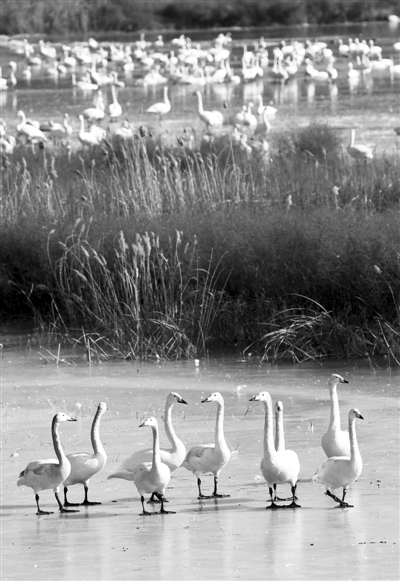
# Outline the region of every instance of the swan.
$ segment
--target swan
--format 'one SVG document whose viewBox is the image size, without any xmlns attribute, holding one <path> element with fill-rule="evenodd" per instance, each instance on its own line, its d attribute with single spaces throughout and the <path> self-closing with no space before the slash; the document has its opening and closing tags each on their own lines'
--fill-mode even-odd
<svg viewBox="0 0 400 581">
<path fill-rule="evenodd" d="M 59 494 L 60 486 L 70 473 L 71 467 L 70 463 L 63 450 L 58 431 L 60 422 L 77 420 L 64 413 L 60 412 L 53 417 L 51 428 L 51 432 L 54 450 L 58 459 L 41 460 L 31 461 L 20 474 L 17 482 L 17 486 L 25 486 L 30 487 L 34 490 L 37 507 L 37 515 L 46 515 L 54 513 L 41 510 L 39 504 L 39 491 L 53 488 L 60 512 L 80 512 L 75 510 L 68 510 L 63 507 L 59 498 Z"/>
<path fill-rule="evenodd" d="M 102 93 L 99 89 L 97 96 L 97 102 L 95 107 L 91 107 L 86 109 L 82 112 L 82 115 L 91 122 L 101 121 L 104 117 L 105 113 L 105 107 Z"/>
<path fill-rule="evenodd" d="M 84 500 L 81 504 L 87 506 L 101 504 L 100 502 L 90 502 L 88 499 L 88 489 L 89 479 L 101 470 L 105 465 L 107 457 L 104 449 L 100 440 L 99 431 L 101 418 L 107 409 L 107 404 L 101 401 L 98 406 L 92 425 L 91 432 L 91 438 L 94 454 L 86 453 L 71 453 L 67 457 L 71 465 L 71 471 L 68 477 L 64 482 L 64 506 L 78 506 L 78 504 L 70 503 L 67 499 L 68 487 L 80 483 L 84 485 L 85 496 Z"/>
<path fill-rule="evenodd" d="M 160 450 L 160 458 L 162 463 L 166 464 L 171 473 L 180 467 L 186 456 L 186 449 L 184 444 L 177 436 L 172 424 L 172 409 L 175 403 L 188 404 L 177 392 L 170 392 L 167 396 L 165 404 L 164 417 L 164 425 L 166 434 L 171 444 L 171 448 Z M 138 465 L 145 462 L 150 462 L 152 458 L 153 449 L 143 449 L 134 453 L 123 462 L 116 471 L 108 476 L 108 479 L 117 478 L 121 478 L 127 480 L 133 480 L 135 471 Z"/>
<path fill-rule="evenodd" d="M 201 120 L 205 123 L 207 128 L 211 126 L 218 126 L 222 125 L 224 120 L 223 115 L 220 111 L 208 111 L 204 110 L 203 105 L 202 95 L 200 91 L 195 91 L 198 98 L 198 113 Z"/>
<path fill-rule="evenodd" d="M 16 115 L 21 118 L 21 121 L 16 127 L 18 134 L 24 135 L 27 139 L 34 142 L 41 141 L 47 141 L 45 134 L 37 127 L 28 122 L 24 112 L 21 109 Z"/>
<path fill-rule="evenodd" d="M 353 67 L 353 63 L 349 62 L 351 63 L 348 63 L 348 70 L 347 75 L 349 79 L 358 79 L 360 75 L 360 72 Z"/>
<path fill-rule="evenodd" d="M 291 450 L 283 450 L 277 451 L 275 447 L 273 433 L 273 413 L 271 396 L 268 392 L 264 391 L 253 397 L 248 401 L 260 401 L 264 403 L 265 409 L 264 448 L 264 456 L 261 462 L 261 471 L 268 485 L 271 503 L 267 508 L 272 509 L 279 508 L 274 501 L 274 490 L 277 484 L 283 484 L 288 483 L 291 485 L 292 501 L 288 508 L 301 508 L 296 502 L 296 491 L 298 476 L 300 469 L 300 464 L 297 454 Z"/>
<path fill-rule="evenodd" d="M 270 105 L 264 105 L 263 102 L 263 98 L 261 94 L 260 93 L 257 97 L 258 104 L 257 111 L 258 115 L 263 116 L 263 115 L 265 111 L 268 116 L 269 117 L 273 117 L 277 114 L 277 109 L 274 107 Z"/>
<path fill-rule="evenodd" d="M 373 152 L 371 148 L 363 144 L 355 144 L 355 129 L 351 129 L 351 141 L 347 148 L 348 153 L 355 159 L 359 161 L 363 161 L 369 159 L 373 159 Z"/>
<path fill-rule="evenodd" d="M 171 108 L 171 104 L 168 97 L 168 87 L 164 87 L 164 100 L 163 102 L 159 102 L 154 104 L 147 109 L 147 113 L 152 113 L 160 115 L 160 120 L 164 114 L 165 115 L 170 112 Z"/>
<path fill-rule="evenodd" d="M 253 103 L 249 102 L 247 106 L 247 109 L 245 113 L 244 111 L 244 118 L 243 125 L 253 128 L 257 127 L 258 122 L 256 117 L 252 112 Z"/>
<path fill-rule="evenodd" d="M 341 376 L 337 374 L 332 374 L 328 380 L 329 394 L 330 392 L 331 407 L 330 420 L 327 432 L 322 436 L 321 443 L 323 449 L 327 457 L 338 456 L 350 456 L 350 444 L 348 432 L 344 431 L 340 429 L 340 420 L 339 405 L 337 393 L 337 386 L 339 383 L 348 384 L 349 382 Z"/>
<path fill-rule="evenodd" d="M 165 511 L 164 506 L 165 499 L 164 496 L 165 489 L 170 479 L 170 470 L 167 465 L 161 462 L 160 456 L 159 439 L 158 423 L 155 417 L 150 417 L 138 427 L 148 426 L 151 427 L 153 434 L 153 443 L 152 462 L 145 462 L 138 465 L 135 470 L 133 476 L 134 483 L 140 495 L 143 511 L 140 515 L 164 514 L 175 513 L 172 511 Z M 151 493 L 157 496 L 161 503 L 161 508 L 159 513 L 147 512 L 144 507 L 144 493 Z"/>
<path fill-rule="evenodd" d="M 227 495 L 218 494 L 217 489 L 219 474 L 229 461 L 231 454 L 225 440 L 223 431 L 224 409 L 224 400 L 222 395 L 218 392 L 214 392 L 200 403 L 211 402 L 216 402 L 217 408 L 215 431 L 215 444 L 207 445 L 198 445 L 191 448 L 187 454 L 182 466 L 194 473 L 197 478 L 197 482 L 199 493 L 198 498 L 221 498 L 231 496 Z M 200 475 L 210 473 L 214 474 L 214 490 L 211 496 L 206 496 L 201 493 L 201 482 Z"/>
<path fill-rule="evenodd" d="M 343 456 L 334 456 L 326 459 L 320 466 L 311 480 L 325 485 L 326 489 L 326 494 L 338 502 L 341 507 L 354 507 L 345 502 L 345 497 L 350 485 L 358 479 L 362 471 L 362 461 L 357 442 L 355 427 L 355 422 L 356 418 L 364 420 L 363 416 L 354 408 L 349 411 L 348 418 L 348 423 L 350 438 L 350 453 L 349 457 Z M 338 488 L 343 488 L 343 494 L 341 500 L 331 492 Z"/>
<path fill-rule="evenodd" d="M 103 137 L 91 131 L 85 131 L 84 119 L 83 115 L 79 115 L 80 124 L 80 129 L 78 135 L 78 137 L 83 146 L 88 145 L 89 147 L 99 145 L 103 139 Z"/>
<path fill-rule="evenodd" d="M 120 104 L 117 100 L 116 90 L 115 85 L 111 85 L 111 90 L 113 101 L 109 106 L 109 112 L 110 120 L 114 120 L 122 114 L 122 108 Z"/>
<path fill-rule="evenodd" d="M 99 89 L 99 85 L 95 83 L 91 82 L 90 78 L 87 72 L 86 77 L 82 79 L 78 81 L 77 81 L 75 73 L 71 73 L 71 79 L 72 85 L 77 87 L 83 91 L 96 91 Z"/>
<path fill-rule="evenodd" d="M 254 137 L 264 137 L 270 132 L 272 127 L 270 122 L 268 118 L 268 110 L 264 109 L 262 117 L 263 117 L 262 122 L 257 125 L 254 132 Z"/>
</svg>

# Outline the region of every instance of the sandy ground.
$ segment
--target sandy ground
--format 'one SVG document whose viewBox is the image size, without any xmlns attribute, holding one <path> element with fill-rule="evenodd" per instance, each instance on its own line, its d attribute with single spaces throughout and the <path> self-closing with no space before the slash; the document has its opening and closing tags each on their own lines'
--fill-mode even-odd
<svg viewBox="0 0 400 581">
<path fill-rule="evenodd" d="M 354 580 L 399 579 L 399 440 L 398 406 L 399 370 L 381 365 L 373 369 L 361 362 L 311 366 L 267 367 L 245 359 L 202 361 L 197 370 L 192 362 L 164 364 L 110 363 L 89 367 L 78 358 L 75 365 L 44 364 L 37 351 L 4 350 L 1 371 L 2 413 L 2 580 L 118 580 L 129 579 L 190 580 L 205 579 Z M 139 496 L 132 482 L 106 479 L 131 452 L 151 445 L 151 429 L 137 427 L 144 418 L 154 414 L 161 422 L 167 392 L 176 390 L 189 404 L 174 406 L 173 419 L 176 431 L 187 446 L 213 441 L 216 404 L 199 402 L 213 391 L 220 391 L 225 397 L 225 436 L 235 454 L 221 474 L 218 488 L 230 498 L 198 501 L 195 477 L 182 467 L 174 473 L 167 490 L 168 508 L 177 514 L 142 517 Z M 54 456 L 50 434 L 51 417 L 59 410 L 78 416 L 78 423 L 61 425 L 60 432 L 65 451 L 90 451 L 90 427 L 98 401 L 106 401 L 109 409 L 102 418 L 101 437 L 108 456 L 106 467 L 91 480 L 89 499 L 103 502 L 74 514 L 59 514 L 52 490 L 41 492 L 41 508 L 56 511 L 50 516 L 37 516 L 33 490 L 15 487 L 18 475 L 30 460 Z M 329 402 L 326 381 L 331 372 L 342 373 L 351 383 L 339 389 L 342 425 L 351 406 L 359 408 L 366 421 L 357 423 L 358 440 L 364 463 L 363 474 L 347 494 L 354 508 L 339 510 L 319 485 L 307 482 L 325 456 L 319 444 L 329 420 Z M 284 403 L 286 447 L 296 450 L 300 459 L 299 510 L 266 511 L 268 492 L 260 477 L 259 465 L 262 454 L 263 404 L 248 401 L 251 396 L 265 389 Z M 83 501 L 83 488 L 79 485 L 69 488 L 70 501 Z M 203 477 L 204 492 L 212 491 L 212 476 Z M 289 496 L 288 484 L 279 493 Z M 167 443 L 162 427 L 161 444 Z"/>
</svg>

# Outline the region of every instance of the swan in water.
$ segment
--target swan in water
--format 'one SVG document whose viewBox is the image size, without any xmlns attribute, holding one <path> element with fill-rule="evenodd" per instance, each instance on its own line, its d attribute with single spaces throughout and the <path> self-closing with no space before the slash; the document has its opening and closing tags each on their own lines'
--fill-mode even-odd
<svg viewBox="0 0 400 581">
<path fill-rule="evenodd" d="M 355 129 L 351 129 L 351 139 L 350 143 L 347 148 L 348 153 L 355 159 L 358 161 L 365 161 L 369 159 L 373 159 L 373 152 L 371 148 L 363 144 L 355 144 Z"/>
<path fill-rule="evenodd" d="M 162 120 L 163 115 L 166 115 L 171 109 L 171 104 L 168 97 L 168 87 L 164 87 L 164 100 L 163 102 L 159 102 L 154 104 L 147 109 L 147 113 L 151 113 L 158 114 Z"/>
<path fill-rule="evenodd" d="M 257 125 L 254 132 L 254 137 L 264 137 L 270 133 L 272 127 L 270 122 L 268 118 L 269 117 L 268 112 L 265 108 L 262 117 L 263 117 L 262 122 Z"/>
<path fill-rule="evenodd" d="M 97 129 L 99 130 L 102 129 L 96 126 L 91 126 L 96 128 L 96 132 L 92 131 L 92 129 L 89 131 L 85 131 L 85 123 L 83 115 L 79 115 L 80 125 L 80 129 L 78 135 L 78 137 L 84 148 L 86 145 L 90 147 L 100 145 L 104 138 L 103 136 L 97 133 Z"/>
<path fill-rule="evenodd" d="M 292 501 L 288 508 L 301 508 L 296 502 L 296 491 L 298 476 L 300 469 L 300 465 L 298 457 L 294 451 L 285 449 L 277 451 L 275 447 L 273 432 L 273 410 L 271 397 L 269 393 L 264 391 L 253 397 L 248 401 L 260 401 L 264 403 L 265 409 L 264 448 L 264 455 L 261 464 L 261 471 L 268 485 L 271 503 L 267 508 L 274 509 L 279 508 L 274 501 L 274 490 L 277 484 L 283 484 L 288 483 L 291 485 Z"/>
<path fill-rule="evenodd" d="M 88 487 L 90 478 L 100 471 L 105 465 L 107 457 L 101 442 L 99 432 L 101 418 L 107 409 L 107 404 L 101 401 L 98 406 L 92 425 L 91 432 L 91 438 L 94 454 L 86 453 L 71 453 L 67 457 L 71 465 L 71 471 L 68 477 L 64 482 L 64 506 L 78 506 L 78 504 L 70 503 L 67 499 L 68 487 L 80 483 L 84 486 L 85 497 L 82 504 L 87 506 L 101 504 L 100 502 L 90 502 L 88 499 Z"/>
<path fill-rule="evenodd" d="M 215 444 L 207 445 L 198 445 L 191 448 L 187 454 L 182 466 L 194 473 L 197 478 L 197 482 L 199 493 L 198 498 L 221 498 L 230 496 L 217 493 L 218 478 L 221 471 L 229 461 L 231 453 L 226 443 L 223 430 L 224 410 L 224 400 L 222 395 L 218 392 L 214 392 L 200 403 L 211 402 L 216 402 L 217 408 L 215 431 Z M 206 496 L 201 493 L 201 482 L 200 475 L 208 473 L 214 474 L 214 490 L 211 496 Z"/>
<path fill-rule="evenodd" d="M 145 462 L 138 465 L 135 470 L 133 476 L 133 481 L 141 497 L 142 511 L 141 516 L 156 514 L 164 514 L 175 513 L 172 511 L 165 511 L 164 506 L 165 499 L 164 496 L 165 489 L 170 479 L 170 470 L 167 465 L 161 462 L 160 453 L 158 423 L 155 417 L 150 417 L 138 427 L 148 426 L 151 427 L 153 434 L 153 445 L 152 462 Z M 150 493 L 156 495 L 162 504 L 159 513 L 147 512 L 144 507 L 144 493 Z"/>
<path fill-rule="evenodd" d="M 75 510 L 68 510 L 63 507 L 59 497 L 60 486 L 69 475 L 71 470 L 71 465 L 62 448 L 58 431 L 60 422 L 71 421 L 78 421 L 64 413 L 60 412 L 53 417 L 51 429 L 52 440 L 57 459 L 41 460 L 37 460 L 30 462 L 20 474 L 17 482 L 17 486 L 25 486 L 30 487 L 34 490 L 37 507 L 37 515 L 46 515 L 54 513 L 41 510 L 39 504 L 39 491 L 53 488 L 60 512 L 80 512 Z"/>
<path fill-rule="evenodd" d="M 115 85 L 111 85 L 111 90 L 113 102 L 109 104 L 109 111 L 110 121 L 114 120 L 122 114 L 122 108 L 120 104 L 117 99 L 117 97 Z"/>
<path fill-rule="evenodd" d="M 171 473 L 180 467 L 186 456 L 186 449 L 184 444 L 177 436 L 172 424 L 172 409 L 175 403 L 188 404 L 177 392 L 170 392 L 166 398 L 164 414 L 164 425 L 166 434 L 171 444 L 171 448 L 165 449 L 160 449 L 160 454 L 161 462 L 167 465 Z M 133 480 L 135 470 L 139 464 L 146 462 L 151 462 L 153 450 L 149 448 L 140 450 L 134 453 L 123 462 L 116 471 L 108 476 L 108 479 L 117 478 L 128 480 Z M 152 496 L 151 500 L 154 500 Z"/>
<path fill-rule="evenodd" d="M 350 453 L 349 457 L 343 456 L 334 456 L 326 459 L 320 466 L 311 480 L 325 485 L 326 489 L 326 494 L 338 502 L 340 506 L 345 508 L 354 506 L 345 502 L 345 497 L 350 485 L 358 479 L 362 471 L 362 461 L 357 442 L 355 426 L 355 418 L 364 419 L 358 410 L 354 408 L 349 411 L 348 418 L 348 422 L 350 438 Z M 332 493 L 332 490 L 343 488 L 343 494 L 341 500 Z"/>
<path fill-rule="evenodd" d="M 350 456 L 350 444 L 348 432 L 341 430 L 340 425 L 340 420 L 339 403 L 337 393 L 337 386 L 339 383 L 348 384 L 349 382 L 341 376 L 337 374 L 333 374 L 329 377 L 328 382 L 331 404 L 330 420 L 327 432 L 322 436 L 321 445 L 327 457 L 338 456 Z"/>
<path fill-rule="evenodd" d="M 224 121 L 223 114 L 219 111 L 213 110 L 215 111 L 210 111 L 204 110 L 203 105 L 202 95 L 200 91 L 195 91 L 198 98 L 198 113 L 201 120 L 205 123 L 207 128 L 211 126 L 218 126 L 222 125 Z"/>
<path fill-rule="evenodd" d="M 26 139 L 33 142 L 42 141 L 46 142 L 47 138 L 43 132 L 37 127 L 28 122 L 26 118 L 25 113 L 21 110 L 17 114 L 21 119 L 21 121 L 16 127 L 18 135 L 25 135 Z"/>
<path fill-rule="evenodd" d="M 263 102 L 263 98 L 261 94 L 260 93 L 257 97 L 258 104 L 257 111 L 258 115 L 262 116 L 265 114 L 264 113 L 270 118 L 275 116 L 277 112 L 276 108 L 270 105 L 264 105 Z"/>
</svg>

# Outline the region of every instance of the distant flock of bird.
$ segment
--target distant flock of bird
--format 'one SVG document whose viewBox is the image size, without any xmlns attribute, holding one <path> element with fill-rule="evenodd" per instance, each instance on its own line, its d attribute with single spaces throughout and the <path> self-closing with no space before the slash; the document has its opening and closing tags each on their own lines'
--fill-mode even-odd
<svg viewBox="0 0 400 581">
<path fill-rule="evenodd" d="M 141 39 L 132 45 L 109 43 L 103 46 L 91 37 L 87 43 L 56 46 L 40 40 L 36 48 L 26 40 L 17 44 L 10 40 L 10 46 L 24 61 L 22 75 L 25 80 L 31 79 L 33 69 L 44 67 L 47 75 L 54 77 L 71 74 L 72 85 L 83 92 L 93 92 L 95 96 L 94 105 L 83 110 L 79 115 L 80 126 L 78 136 L 83 148 L 97 146 L 113 135 L 119 140 L 126 141 L 134 136 L 134 126 L 127 120 L 107 131 L 98 125 L 107 116 L 112 125 L 124 115 L 117 96 L 117 88 L 126 86 L 124 82 L 119 80 L 117 71 L 106 71 L 110 64 L 126 72 L 139 68 L 143 75 L 136 83 L 145 86 L 164 85 L 164 99 L 147 108 L 147 113 L 156 115 L 161 119 L 172 110 L 168 94 L 168 84 L 194 85 L 198 100 L 198 115 L 208 131 L 227 122 L 234 126 L 231 138 L 250 154 L 253 150 L 248 143 L 248 130 L 253 132 L 253 147 L 268 153 L 266 137 L 271 129 L 270 121 L 277 112 L 276 108 L 262 103 L 262 95 L 258 95 L 257 116 L 252 111 L 254 103 L 245 104 L 241 112 L 227 120 L 222 112 L 204 110 L 201 87 L 209 84 L 236 83 L 249 83 L 261 78 L 282 83 L 302 72 L 309 81 L 334 83 L 339 74 L 334 64 L 337 57 L 349 58 L 347 77 L 353 81 L 374 71 L 387 71 L 392 75 L 400 75 L 400 64 L 395 64 L 392 58 L 383 58 L 382 49 L 371 40 L 349 39 L 347 45 L 339 38 L 334 52 L 325 42 L 308 40 L 304 42 L 294 40 L 287 44 L 283 39 L 278 45 L 273 45 L 262 37 L 254 43 L 254 51 L 243 45 L 240 70 L 232 70 L 232 36 L 220 33 L 208 49 L 199 44 L 193 45 L 191 39 L 182 34 L 167 46 L 160 35 L 154 43 L 147 42 L 143 33 Z M 19 121 L 16 138 L 8 132 L 5 121 L 0 122 L 0 139 L 2 153 L 10 154 L 19 140 L 32 143 L 45 143 L 49 138 L 57 142 L 67 142 L 73 132 L 67 112 L 62 122 L 47 121 L 41 122 L 27 118 L 23 111 L 18 111 Z M 355 144 L 353 137 L 348 149 L 349 154 L 359 160 L 371 159 L 374 155 L 370 148 L 362 144 Z M 11 61 L 9 65 L 10 71 L 8 78 L 3 78 L 0 71 L 0 91 L 17 87 L 17 62 Z M 111 100 L 107 110 L 101 90 L 107 86 L 111 88 Z M 78 68 L 85 69 L 83 76 L 77 80 Z M 400 41 L 393 46 L 395 51 L 400 51 Z M 87 121 L 89 129 L 84 128 Z"/>
<path fill-rule="evenodd" d="M 230 460 L 231 452 L 224 436 L 224 397 L 218 392 L 213 393 L 201 402 L 214 402 L 217 408 L 214 445 L 199 444 L 186 451 L 185 445 L 177 436 L 172 423 L 172 409 L 174 405 L 187 403 L 177 392 L 170 392 L 166 399 L 164 417 L 165 433 L 171 445 L 168 449 L 161 448 L 157 418 L 149 417 L 139 427 L 149 426 L 153 431 L 153 447 L 133 452 L 113 473 L 109 474 L 108 479 L 118 478 L 133 481 L 140 496 L 142 511 L 139 515 L 167 514 L 173 512 L 165 509 L 165 492 L 172 472 L 183 466 L 195 475 L 198 488 L 198 499 L 216 499 L 230 496 L 218 492 L 218 477 Z M 102 503 L 88 500 L 89 480 L 105 467 L 107 456 L 100 439 L 100 419 L 107 409 L 106 403 L 102 402 L 98 406 L 91 429 L 92 453 L 74 453 L 66 455 L 60 441 L 59 423 L 78 420 L 64 413 L 57 413 L 52 420 L 51 432 L 54 449 L 57 459 L 31 461 L 20 474 L 16 485 L 30 487 L 34 491 L 38 515 L 53 514 L 41 509 L 39 503 L 39 493 L 44 490 L 53 489 L 60 513 L 78 512 L 66 507 L 79 506 L 68 501 L 67 494 L 70 486 L 82 483 L 84 490 L 83 507 Z M 311 480 L 324 485 L 327 493 L 341 508 L 353 507 L 345 499 L 348 489 L 359 477 L 362 471 L 362 460 L 357 442 L 355 424 L 356 419 L 364 419 L 358 410 L 353 407 L 348 414 L 348 431 L 341 431 L 337 384 L 348 384 L 347 380 L 337 374 L 332 374 L 328 380 L 331 408 L 328 428 L 321 441 L 322 448 L 327 457 L 318 468 Z M 299 457 L 295 451 L 286 449 L 283 422 L 283 404 L 279 401 L 273 406 L 270 394 L 265 390 L 250 398 L 254 402 L 262 402 L 265 410 L 265 420 L 261 471 L 269 490 L 269 503 L 266 509 L 291 508 L 301 508 L 297 501 L 296 491 L 300 467 Z M 202 476 L 209 473 L 214 475 L 214 489 L 209 496 L 202 492 Z M 277 498 L 277 485 L 290 484 L 291 495 L 290 499 Z M 145 507 L 145 497 L 151 495 L 148 502 L 160 502 L 160 512 L 147 511 Z M 58 498 L 62 486 L 64 494 L 64 503 Z M 336 489 L 342 489 L 342 499 L 334 494 Z M 277 504 L 289 500 L 290 504 Z M 274 412 L 275 416 L 275 437 L 274 432 Z"/>
</svg>

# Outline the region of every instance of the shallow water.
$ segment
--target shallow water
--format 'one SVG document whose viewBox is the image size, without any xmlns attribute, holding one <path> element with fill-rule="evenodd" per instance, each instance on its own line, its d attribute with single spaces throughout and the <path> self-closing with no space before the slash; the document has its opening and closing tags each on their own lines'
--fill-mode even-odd
<svg viewBox="0 0 400 581">
<path fill-rule="evenodd" d="M 330 44 L 341 36 L 347 43 L 348 37 L 373 38 L 382 46 L 384 58 L 393 57 L 400 64 L 400 54 L 393 50 L 393 45 L 399 37 L 399 28 L 386 22 L 345 26 L 279 28 L 266 30 L 233 31 L 232 66 L 238 72 L 244 43 L 252 50 L 254 40 L 264 35 L 269 44 L 270 69 L 272 50 L 282 38 L 293 39 L 318 38 L 328 43 L 337 58 L 335 65 L 339 72 L 339 79 L 334 83 L 305 81 L 303 66 L 294 78 L 282 85 L 273 82 L 266 68 L 263 78 L 247 84 L 212 84 L 202 88 L 205 109 L 216 109 L 223 111 L 227 122 L 233 118 L 244 103 L 255 101 L 258 94 L 262 93 L 265 104 L 273 104 L 279 111 L 272 125 L 277 130 L 307 125 L 312 121 L 332 124 L 347 145 L 351 126 L 357 129 L 357 140 L 375 148 L 377 153 L 391 153 L 400 150 L 394 127 L 399 125 L 400 111 L 400 75 L 391 76 L 387 71 L 375 71 L 351 83 L 347 77 L 347 60 L 339 57 L 337 44 Z M 69 113 L 74 130 L 73 143 L 77 148 L 78 115 L 93 102 L 93 93 L 73 89 L 70 73 L 53 78 L 48 75 L 46 66 L 33 67 L 30 83 L 22 78 L 23 58 L 10 52 L 3 44 L 0 55 L 4 76 L 10 59 L 17 61 L 17 87 L 13 90 L 0 92 L 2 115 L 13 133 L 18 122 L 16 115 L 21 108 L 28 115 L 40 121 L 51 120 L 61 122 L 64 113 Z M 153 103 L 162 100 L 163 86 L 138 86 L 137 82 L 146 73 L 137 64 L 133 73 L 126 73 L 114 62 L 107 68 L 117 70 L 126 87 L 118 89 L 118 100 L 123 108 L 123 119 L 128 119 L 137 128 L 142 124 L 150 127 L 155 135 L 163 134 L 164 143 L 176 145 L 176 136 L 185 128 L 194 130 L 197 137 L 203 133 L 203 126 L 197 115 L 196 86 L 170 84 L 169 91 L 172 109 L 161 124 L 145 111 Z M 189 33 L 193 41 L 209 47 L 216 32 Z M 103 91 L 107 105 L 111 100 L 110 88 L 105 87 Z M 167 34 L 163 37 L 167 43 L 175 35 Z M 84 72 L 82 67 L 76 70 L 78 78 Z M 118 126 L 120 122 L 113 122 L 112 127 Z M 226 132 L 230 129 L 226 125 L 222 131 Z"/>
<path fill-rule="evenodd" d="M 375 364 L 362 360 L 329 362 L 317 365 L 279 366 L 260 365 L 255 358 L 240 356 L 201 360 L 198 368 L 193 361 L 174 363 L 109 362 L 88 366 L 83 351 L 60 349 L 63 362 L 57 365 L 50 355 L 58 350 L 36 342 L 33 338 L 2 335 L 1 377 L 3 458 L 2 463 L 2 542 L 3 564 L 2 579 L 118 580 L 129 579 L 225 579 L 356 580 L 397 579 L 399 570 L 399 465 L 398 396 L 400 369 L 389 369 L 383 359 Z M 235 454 L 220 476 L 219 491 L 230 495 L 229 499 L 198 501 L 195 477 L 182 467 L 174 473 L 166 492 L 173 515 L 140 517 L 141 505 L 134 483 L 106 478 L 132 451 L 152 445 L 150 429 L 138 427 L 143 419 L 153 414 L 161 422 L 165 398 L 170 391 L 177 391 L 189 404 L 173 406 L 173 426 L 188 448 L 198 443 L 212 442 L 215 419 L 215 404 L 199 402 L 213 391 L 221 391 L 225 400 L 225 436 Z M 38 518 L 32 489 L 15 487 L 19 473 L 31 459 L 54 456 L 50 434 L 51 417 L 59 410 L 78 416 L 78 423 L 60 425 L 61 438 L 66 452 L 90 451 L 90 426 L 98 402 L 107 401 L 108 409 L 101 422 L 101 437 L 108 456 L 106 467 L 90 481 L 89 499 L 102 501 L 102 506 L 81 507 L 78 514 L 58 514 L 52 490 L 41 492 L 41 507 L 56 513 Z M 307 482 L 325 456 L 319 443 L 329 421 L 329 397 L 326 381 L 331 372 L 340 373 L 351 382 L 338 388 L 343 425 L 350 407 L 357 407 L 366 420 L 357 422 L 357 434 L 364 465 L 362 476 L 350 489 L 347 498 L 355 508 L 337 509 L 320 486 Z M 297 451 L 301 464 L 298 495 L 302 510 L 266 511 L 268 492 L 260 477 L 264 413 L 262 404 L 248 401 L 250 397 L 265 389 L 284 404 L 286 447 Z M 70 501 L 82 502 L 84 489 L 79 485 L 69 488 Z M 211 493 L 212 476 L 203 476 L 203 492 Z M 279 490 L 285 496 L 289 494 L 288 484 Z M 161 445 L 168 443 L 161 428 Z"/>
</svg>

